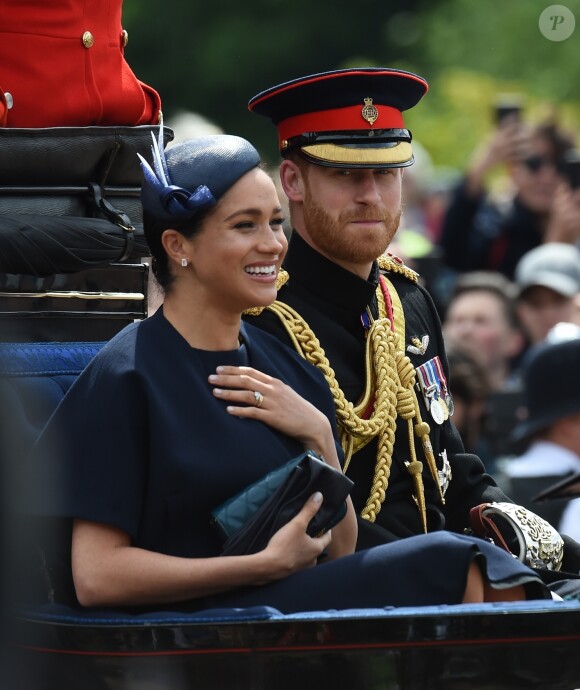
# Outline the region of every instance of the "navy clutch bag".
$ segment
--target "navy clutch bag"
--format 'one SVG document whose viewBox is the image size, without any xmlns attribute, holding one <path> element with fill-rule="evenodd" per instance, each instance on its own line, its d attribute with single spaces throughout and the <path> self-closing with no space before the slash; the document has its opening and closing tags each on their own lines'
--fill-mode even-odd
<svg viewBox="0 0 580 690">
<path fill-rule="evenodd" d="M 329 465 L 313 451 L 307 451 L 279 468 L 269 473 L 212 511 L 212 521 L 224 540 L 222 555 L 239 555 L 255 553 L 265 548 L 273 534 L 299 513 L 310 496 L 319 490 L 323 495 L 323 504 L 308 526 L 307 533 L 312 537 L 323 533 L 342 520 L 346 512 L 346 500 L 354 484 L 342 473 Z"/>
</svg>

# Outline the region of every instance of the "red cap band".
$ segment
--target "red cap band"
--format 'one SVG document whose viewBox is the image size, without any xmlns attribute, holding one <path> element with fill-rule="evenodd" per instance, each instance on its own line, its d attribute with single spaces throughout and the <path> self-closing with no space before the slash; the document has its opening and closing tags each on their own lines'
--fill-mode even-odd
<svg viewBox="0 0 580 690">
<path fill-rule="evenodd" d="M 348 131 L 379 129 L 405 128 L 402 113 L 394 107 L 377 104 L 373 105 L 379 113 L 372 126 L 363 116 L 364 104 L 336 109 L 320 111 L 291 117 L 279 123 L 278 130 L 280 144 L 285 140 L 309 132 Z"/>
</svg>

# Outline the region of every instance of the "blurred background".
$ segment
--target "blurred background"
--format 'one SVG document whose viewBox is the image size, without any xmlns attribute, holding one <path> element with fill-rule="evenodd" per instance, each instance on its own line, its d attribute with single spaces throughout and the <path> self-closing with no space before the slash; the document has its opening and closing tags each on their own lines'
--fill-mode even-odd
<svg viewBox="0 0 580 690">
<path fill-rule="evenodd" d="M 203 3 L 186 0 L 123 0 L 123 23 L 130 36 L 124 55 L 138 77 L 159 91 L 166 124 L 175 130 L 177 140 L 218 130 L 246 137 L 255 144 L 272 170 L 278 163 L 277 136 L 271 123 L 246 111 L 247 100 L 266 88 L 307 74 L 358 66 L 387 66 L 416 72 L 429 80 L 430 92 L 404 119 L 414 138 L 415 165 L 405 171 L 403 182 L 404 211 L 397 236 L 389 249 L 418 271 L 439 310 L 449 355 L 456 422 L 468 450 L 478 453 L 488 469 L 523 504 L 541 513 L 541 506 L 531 502 L 531 489 L 519 490 L 516 484 L 528 472 L 529 458 L 513 465 L 527 446 L 514 443 L 513 430 L 527 413 L 525 357 L 560 321 L 580 329 L 580 162 L 573 177 L 564 163 L 568 151 L 580 146 L 580 0 L 569 0 L 562 6 L 536 0 L 389 0 L 292 0 L 215 0 Z M 541 441 L 542 461 L 532 468 L 533 480 L 580 468 L 580 414 L 573 417 L 575 444 L 564 441 L 561 428 L 545 429 L 529 441 L 532 452 Z M 501 120 L 497 102 L 518 100 L 519 112 Z M 567 453 L 565 465 L 554 464 L 553 453 Z M 567 35 L 557 24 L 566 12 Z M 562 274 L 569 283 L 564 290 L 558 287 Z M 528 252 L 530 266 L 517 264 Z M 555 266 L 553 251 L 562 255 Z"/>
<path fill-rule="evenodd" d="M 580 120 L 580 26 L 567 40 L 549 41 L 539 30 L 539 16 L 551 3 L 537 0 L 512 0 L 508 2 L 468 0 L 329 0 L 284 2 L 280 0 L 215 0 L 206 3 L 187 0 L 124 0 L 122 21 L 130 36 L 125 56 L 139 78 L 160 91 L 166 121 L 183 111 L 197 113 L 226 131 L 249 138 L 272 164 L 278 161 L 274 131 L 266 121 L 247 112 L 244 104 L 257 92 L 281 82 L 310 73 L 355 66 L 390 66 L 418 72 L 430 82 L 430 93 L 406 118 L 407 125 L 426 150 L 441 176 L 464 167 L 471 151 L 494 125 L 492 104 L 497 93 L 524 92 L 527 118 L 531 121 L 554 117 L 567 129 Z M 571 0 L 564 5 L 580 20 L 580 0 Z"/>
</svg>

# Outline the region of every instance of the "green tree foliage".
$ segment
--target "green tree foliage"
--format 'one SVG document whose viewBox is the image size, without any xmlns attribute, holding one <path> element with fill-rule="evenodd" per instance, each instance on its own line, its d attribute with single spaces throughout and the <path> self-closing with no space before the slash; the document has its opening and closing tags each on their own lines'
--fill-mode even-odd
<svg viewBox="0 0 580 690">
<path fill-rule="evenodd" d="M 536 0 L 510 0 L 506 2 L 471 0 L 448 0 L 420 14 L 422 40 L 418 49 L 417 64 L 430 82 L 430 92 L 418 108 L 409 114 L 407 121 L 438 163 L 462 167 L 473 149 L 490 131 L 494 124 L 493 105 L 498 93 L 518 93 L 524 96 L 525 104 L 524 117 L 530 122 L 555 120 L 577 137 L 580 123 L 580 59 L 580 0 L 569 1 L 564 4 L 576 16 L 577 26 L 571 37 L 561 42 L 548 40 L 539 30 L 539 16 L 550 3 Z"/>
<path fill-rule="evenodd" d="M 274 130 L 268 122 L 247 112 L 246 104 L 253 95 L 275 84 L 307 74 L 359 64 L 399 66 L 412 49 L 399 41 L 400 28 L 392 26 L 392 16 L 407 16 L 407 31 L 416 30 L 411 11 L 427 4 L 427 0 L 358 0 L 354 2 L 342 0 L 294 0 L 290 3 L 279 0 L 248 0 L 244 3 L 231 0 L 217 0 L 202 3 L 189 0 L 125 0 L 123 18 L 130 37 L 125 55 L 138 76 L 161 92 L 165 113 L 168 118 L 178 110 L 191 110 L 201 114 L 227 131 L 249 137 L 272 161 L 277 159 Z"/>
<path fill-rule="evenodd" d="M 131 36 L 126 55 L 137 75 L 160 91 L 167 119 L 180 110 L 196 111 L 226 131 L 249 137 L 270 161 L 277 161 L 273 126 L 245 110 L 248 99 L 266 87 L 309 73 L 360 65 L 386 65 L 418 72 L 429 79 L 430 93 L 406 117 L 407 124 L 438 165 L 462 167 L 471 151 L 493 126 L 492 107 L 497 92 L 520 92 L 526 95 L 526 117 L 532 121 L 554 117 L 570 130 L 577 131 L 580 120 L 580 59 L 580 0 L 568 0 L 565 5 L 575 14 L 579 26 L 569 39 L 559 42 L 547 40 L 540 32 L 538 22 L 540 14 L 550 3 L 545 0 L 488 0 L 411 0 L 332 0 L 295 0 L 291 3 L 280 0 L 216 0 L 204 3 L 188 0 L 124 0 L 124 23 Z"/>
</svg>

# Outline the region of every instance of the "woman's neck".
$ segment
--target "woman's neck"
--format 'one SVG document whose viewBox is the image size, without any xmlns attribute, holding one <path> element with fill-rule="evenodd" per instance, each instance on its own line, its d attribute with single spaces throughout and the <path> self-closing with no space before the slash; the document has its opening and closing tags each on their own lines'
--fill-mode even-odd
<svg viewBox="0 0 580 690">
<path fill-rule="evenodd" d="M 241 322 L 241 314 L 235 314 L 218 312 L 206 304 L 200 304 L 193 299 L 180 298 L 176 295 L 166 295 L 163 305 L 163 313 L 165 317 L 187 342 L 191 347 L 202 350 L 217 351 L 233 350 L 238 348 Z"/>
</svg>

